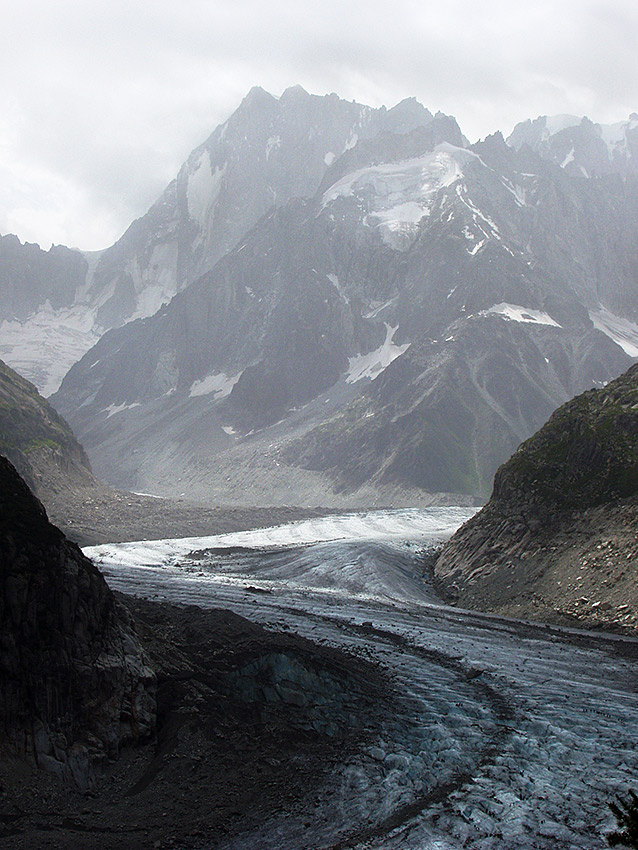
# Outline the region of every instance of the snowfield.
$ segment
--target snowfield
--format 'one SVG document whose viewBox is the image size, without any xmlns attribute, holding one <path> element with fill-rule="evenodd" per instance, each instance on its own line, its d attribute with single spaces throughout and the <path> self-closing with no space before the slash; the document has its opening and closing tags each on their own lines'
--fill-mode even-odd
<svg viewBox="0 0 638 850">
<path fill-rule="evenodd" d="M 473 511 L 454 507 L 422 510 L 381 511 L 308 520 L 281 527 L 203 538 L 105 545 L 84 550 L 98 563 L 113 588 L 137 595 L 213 607 L 226 607 L 272 628 L 292 629 L 311 639 L 358 653 L 390 670 L 402 697 L 395 713 L 384 718 L 380 738 L 334 772 L 309 812 L 292 810 L 263 824 L 258 834 L 236 834 L 220 845 L 230 850 L 322 848 L 352 848 L 416 850 L 579 848 L 590 850 L 607 847 L 603 834 L 614 826 L 606 802 L 635 784 L 638 773 L 638 699 L 635 665 L 637 640 L 523 623 L 459 610 L 441 604 L 421 573 L 421 553 L 448 536 Z"/>
</svg>

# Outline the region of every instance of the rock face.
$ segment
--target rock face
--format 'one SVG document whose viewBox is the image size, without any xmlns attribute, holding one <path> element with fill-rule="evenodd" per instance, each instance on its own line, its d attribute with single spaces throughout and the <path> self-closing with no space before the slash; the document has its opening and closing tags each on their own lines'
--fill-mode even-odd
<svg viewBox="0 0 638 850">
<path fill-rule="evenodd" d="M 638 564 L 638 364 L 604 388 L 583 393 L 557 410 L 542 429 L 525 443 L 495 475 L 493 495 L 487 505 L 457 532 L 445 546 L 435 566 L 435 576 L 445 592 L 463 606 L 511 614 L 540 617 L 571 616 L 589 623 L 638 625 L 638 592 L 636 588 L 636 568 Z"/>
<path fill-rule="evenodd" d="M 92 766 L 96 761 L 115 757 L 123 743 L 136 741 L 152 733 L 155 715 L 155 678 L 137 639 L 129 613 L 117 603 L 98 570 L 48 521 L 44 509 L 5 457 L 0 459 L 0 720 L 2 731 L 2 756 L 26 759 L 85 788 L 91 783 Z"/>
</svg>

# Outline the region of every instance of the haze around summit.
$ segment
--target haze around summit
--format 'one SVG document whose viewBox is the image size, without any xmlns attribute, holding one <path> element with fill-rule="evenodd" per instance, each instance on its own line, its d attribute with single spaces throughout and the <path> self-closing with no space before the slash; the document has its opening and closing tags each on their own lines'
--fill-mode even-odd
<svg viewBox="0 0 638 850">
<path fill-rule="evenodd" d="M 147 1 L 82 3 L 78 0 L 29 0 L 4 9 L 0 40 L 0 231 L 49 247 L 52 242 L 96 251 L 112 243 L 159 195 L 190 151 L 231 114 L 251 87 L 258 84 L 275 95 L 297 83 L 314 95 L 331 93 L 374 106 L 391 106 L 406 97 L 415 97 L 430 109 L 454 115 L 468 138 L 473 141 L 500 129 L 506 136 L 517 122 L 543 114 L 572 113 L 605 123 L 619 122 L 638 109 L 638 67 L 635 62 L 635 45 L 638 41 L 638 7 L 630 0 L 566 0 L 557 7 L 545 0 L 536 3 L 451 1 L 446 4 L 408 0 L 399 5 L 382 2 L 282 2 L 264 5 L 248 0 L 232 3 L 193 1 L 180 4 Z"/>
</svg>

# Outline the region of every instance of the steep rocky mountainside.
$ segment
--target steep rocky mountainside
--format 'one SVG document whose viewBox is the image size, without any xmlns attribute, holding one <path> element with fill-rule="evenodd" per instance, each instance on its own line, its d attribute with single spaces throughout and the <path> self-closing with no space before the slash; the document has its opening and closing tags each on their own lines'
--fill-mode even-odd
<svg viewBox="0 0 638 850">
<path fill-rule="evenodd" d="M 0 714 L 2 729 L 1 755 L 30 761 L 85 788 L 92 782 L 92 764 L 116 756 L 123 743 L 140 740 L 152 732 L 155 720 L 155 677 L 138 642 L 129 613 L 116 602 L 99 571 L 48 520 L 44 509 L 9 462 L 0 456 L 0 664 Z"/>
<path fill-rule="evenodd" d="M 451 493 L 487 498 L 495 468 L 567 398 L 615 378 L 638 354 L 638 330 L 635 293 L 638 259 L 638 181 L 613 174 L 586 181 L 545 160 L 524 144 L 518 152 L 497 135 L 469 148 L 454 120 L 439 114 L 424 126 L 362 138 L 331 163 L 314 198 L 296 199 L 264 216 L 236 248 L 149 319 L 109 332 L 68 374 L 53 401 L 84 441 L 100 476 L 133 489 L 174 494 L 197 491 L 223 501 L 265 498 L 271 503 L 330 504 L 332 496 L 392 502 L 391 492 Z"/>
<path fill-rule="evenodd" d="M 9 458 L 20 474 L 39 498 L 49 501 L 59 494 L 71 490 L 80 490 L 97 485 L 85 452 L 74 436 L 69 426 L 47 401 L 42 398 L 34 386 L 0 360 L 0 452 Z"/>
<path fill-rule="evenodd" d="M 36 384 L 47 397 L 57 389 L 66 371 L 108 330 L 133 319 L 149 316 L 229 251 L 265 213 L 295 198 L 314 195 L 331 163 L 360 140 L 385 132 L 407 132 L 434 120 L 430 112 L 411 98 L 390 109 L 375 109 L 331 95 L 324 97 L 312 96 L 296 85 L 277 98 L 257 87 L 251 90 L 232 116 L 189 156 L 179 173 L 145 215 L 133 222 L 116 244 L 100 252 L 84 253 L 57 247 L 46 253 L 34 245 L 21 245 L 12 235 L 0 241 L 0 356 Z"/>
<path fill-rule="evenodd" d="M 462 606 L 526 617 L 543 618 L 574 617 L 589 624 L 622 625 L 634 628 L 638 625 L 638 593 L 635 570 L 638 564 L 638 363 L 606 387 L 584 393 L 558 409 L 539 432 L 525 442 L 496 474 L 490 502 L 449 540 L 435 564 L 435 575 L 442 589 Z"/>
</svg>

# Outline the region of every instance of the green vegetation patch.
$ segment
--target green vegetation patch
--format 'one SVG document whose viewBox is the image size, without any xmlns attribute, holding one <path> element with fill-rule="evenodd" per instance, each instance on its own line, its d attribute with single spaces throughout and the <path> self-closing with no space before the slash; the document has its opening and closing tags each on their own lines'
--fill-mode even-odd
<svg viewBox="0 0 638 850">
<path fill-rule="evenodd" d="M 497 472 L 494 491 L 496 499 L 503 502 L 515 500 L 550 508 L 565 509 L 593 507 L 610 501 L 626 499 L 638 495 L 638 365 L 603 389 L 588 391 L 559 408 L 542 429 L 523 444 L 507 463 Z"/>
</svg>

